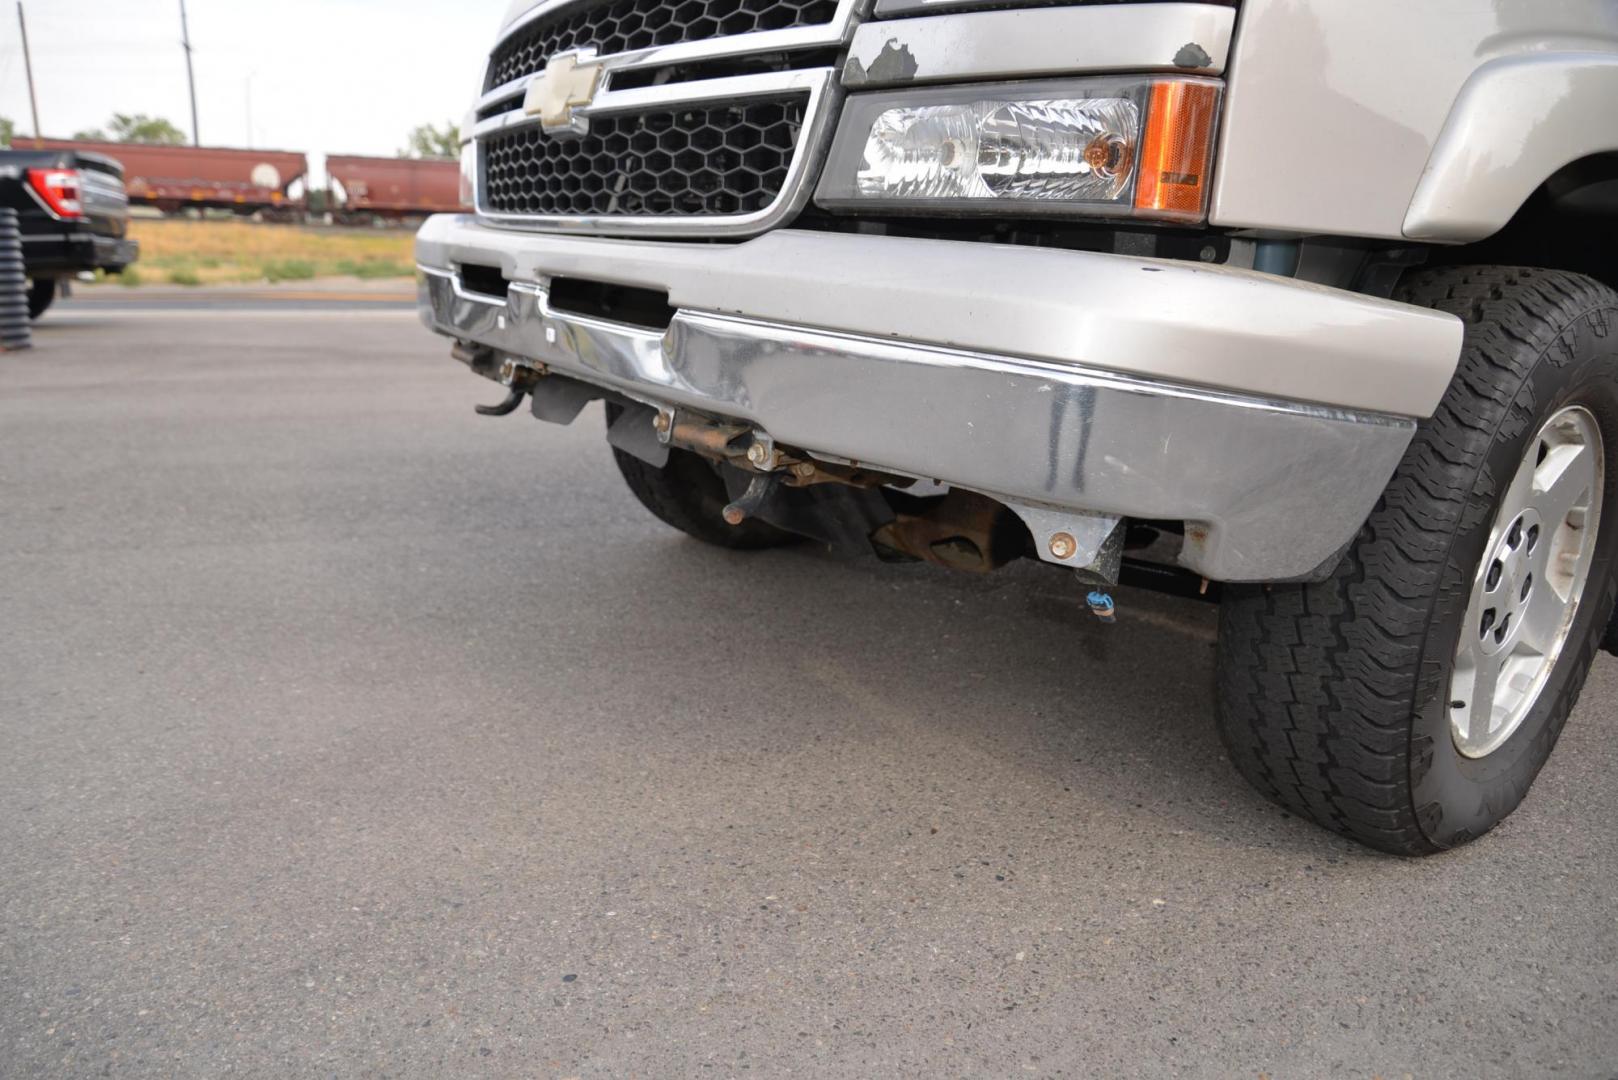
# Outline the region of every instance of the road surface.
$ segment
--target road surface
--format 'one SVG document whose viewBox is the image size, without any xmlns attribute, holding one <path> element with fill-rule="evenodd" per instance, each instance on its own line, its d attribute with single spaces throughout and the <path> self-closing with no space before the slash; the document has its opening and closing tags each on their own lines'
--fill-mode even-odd
<svg viewBox="0 0 1618 1080">
<path fill-rule="evenodd" d="M 615 474 L 595 411 L 569 429 L 472 414 L 499 389 L 467 374 L 407 311 L 368 303 L 213 301 L 193 306 L 64 304 L 36 328 L 36 349 L 0 359 L 0 1074 L 19 1077 L 460 1076 L 1612 1077 L 1618 1055 L 1618 659 L 1602 658 L 1556 754 L 1520 813 L 1480 844 L 1425 862 L 1376 856 L 1288 816 L 1250 792 L 1223 758 L 1211 721 L 1214 610 L 1125 589 L 1115 627 L 1092 619 L 1076 583 L 1034 564 L 982 579 L 834 557 L 810 547 L 743 556 L 708 549 L 668 531 L 636 505 Z"/>
</svg>

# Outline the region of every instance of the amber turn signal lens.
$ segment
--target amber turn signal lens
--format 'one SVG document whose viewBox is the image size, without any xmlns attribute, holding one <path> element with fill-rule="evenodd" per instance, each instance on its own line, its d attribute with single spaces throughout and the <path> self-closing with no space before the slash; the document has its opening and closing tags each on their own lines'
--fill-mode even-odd
<svg viewBox="0 0 1618 1080">
<path fill-rule="evenodd" d="M 1150 216 L 1200 221 L 1204 217 L 1211 177 L 1213 132 L 1217 121 L 1220 88 L 1207 82 L 1159 80 L 1152 87 L 1135 201 L 1136 212 Z"/>
</svg>

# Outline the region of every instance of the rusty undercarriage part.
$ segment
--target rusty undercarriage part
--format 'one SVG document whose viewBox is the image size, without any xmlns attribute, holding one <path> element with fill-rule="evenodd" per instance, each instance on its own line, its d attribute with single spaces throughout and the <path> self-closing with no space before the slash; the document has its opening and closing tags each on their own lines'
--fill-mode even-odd
<svg viewBox="0 0 1618 1080">
<path fill-rule="evenodd" d="M 825 484 L 865 490 L 875 496 L 876 489 L 884 488 L 892 510 L 867 538 L 881 556 L 930 562 L 952 569 L 986 573 L 1027 553 L 1029 539 L 1015 512 L 985 496 L 955 488 L 940 496 L 921 498 L 903 492 L 915 482 L 911 479 L 864 469 L 857 464 L 828 463 L 781 447 L 767 434 L 739 423 L 713 420 L 676 410 L 660 410 L 652 425 L 670 447 L 687 450 L 745 471 L 751 478 L 745 491 L 726 507 L 724 517 L 733 526 L 766 510 L 780 488 L 803 489 Z"/>
<path fill-rule="evenodd" d="M 789 487 L 805 487 L 816 484 L 834 483 L 866 488 L 911 483 L 909 479 L 848 465 L 828 462 L 781 449 L 768 434 L 741 423 L 712 419 L 680 410 L 658 410 L 652 422 L 660 440 L 672 448 L 684 449 L 747 471 L 773 475 Z"/>
<path fill-rule="evenodd" d="M 1018 558 L 1030 556 L 1073 569 L 1083 581 L 1105 585 L 1119 582 L 1128 525 L 1119 518 L 1004 502 L 956 487 L 934 494 L 919 494 L 915 478 L 865 468 L 860 462 L 826 460 L 776 443 L 770 434 L 742 421 L 718 418 L 667 405 L 654 405 L 550 371 L 545 365 L 473 344 L 458 343 L 452 353 L 476 372 L 507 387 L 508 397 L 498 405 L 476 407 L 482 415 L 505 415 L 515 411 L 528 396 L 536 419 L 570 424 L 590 400 L 608 400 L 610 444 L 661 469 L 673 449 L 688 451 L 723 467 L 732 498 L 722 516 L 733 526 L 755 516 L 784 530 L 893 559 L 926 561 L 951 569 L 985 574 Z"/>
<path fill-rule="evenodd" d="M 893 554 L 931 562 L 951 569 L 987 573 L 1025 554 L 1029 544 L 1027 533 L 1013 512 L 989 497 L 953 488 L 945 496 L 925 499 L 902 495 L 895 500 L 903 504 L 893 521 L 879 530 L 872 539 L 875 544 Z"/>
</svg>

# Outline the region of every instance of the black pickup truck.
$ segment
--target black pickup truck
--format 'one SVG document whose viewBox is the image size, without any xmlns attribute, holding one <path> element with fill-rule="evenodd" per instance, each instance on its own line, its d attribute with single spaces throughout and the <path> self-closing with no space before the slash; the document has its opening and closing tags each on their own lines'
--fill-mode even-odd
<svg viewBox="0 0 1618 1080">
<path fill-rule="evenodd" d="M 56 298 L 60 282 L 84 271 L 100 270 L 118 274 L 138 258 L 138 244 L 127 237 L 128 205 L 122 167 L 117 161 L 101 155 L 63 150 L 12 149 L 0 151 L 0 205 L 18 210 L 29 289 L 29 314 L 37 319 Z"/>
</svg>

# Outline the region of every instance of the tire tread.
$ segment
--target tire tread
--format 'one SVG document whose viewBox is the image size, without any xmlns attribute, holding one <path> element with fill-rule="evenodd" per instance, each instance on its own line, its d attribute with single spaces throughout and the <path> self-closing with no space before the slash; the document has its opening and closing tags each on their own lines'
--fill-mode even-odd
<svg viewBox="0 0 1618 1080">
<path fill-rule="evenodd" d="M 1235 765 L 1261 793 L 1294 812 L 1384 851 L 1415 855 L 1439 850 L 1431 836 L 1435 807 L 1414 806 L 1412 774 L 1432 751 L 1411 736 L 1428 630 L 1457 534 L 1508 479 L 1490 476 L 1485 462 L 1492 444 L 1535 420 L 1523 387 L 1541 356 L 1570 353 L 1557 348 L 1562 329 L 1595 308 L 1618 304 L 1611 290 L 1589 279 L 1560 271 L 1467 265 L 1417 272 L 1402 281 L 1395 299 L 1455 314 L 1466 324 L 1466 337 L 1456 376 L 1433 418 L 1420 424 L 1410 448 L 1347 555 L 1329 580 L 1314 585 L 1228 589 L 1221 611 L 1219 685 L 1220 732 Z"/>
</svg>

